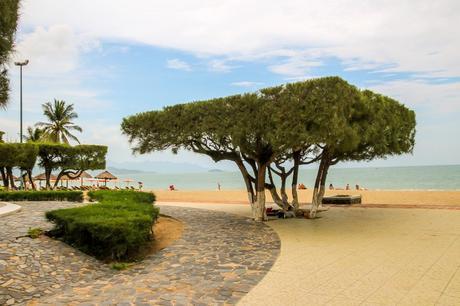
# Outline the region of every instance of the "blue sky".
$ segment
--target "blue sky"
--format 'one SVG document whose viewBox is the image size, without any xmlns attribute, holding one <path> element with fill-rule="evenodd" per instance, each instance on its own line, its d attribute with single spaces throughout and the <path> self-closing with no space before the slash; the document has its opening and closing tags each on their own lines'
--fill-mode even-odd
<svg viewBox="0 0 460 306">
<path fill-rule="evenodd" d="M 313 77 L 337 75 L 362 88 L 368 88 L 393 97 L 415 110 L 417 115 L 417 143 L 413 155 L 394 157 L 369 163 L 349 164 L 342 166 L 383 166 L 439 164 L 460 164 L 460 119 L 460 59 L 457 54 L 460 49 L 459 21 L 460 5 L 455 1 L 418 1 L 416 5 L 394 1 L 359 2 L 355 1 L 311 1 L 308 5 L 301 1 L 267 1 L 263 8 L 255 1 L 172 1 L 164 2 L 138 1 L 134 4 L 129 1 L 66 1 L 36 0 L 23 2 L 14 60 L 28 58 L 30 63 L 24 70 L 24 118 L 26 127 L 42 119 L 40 104 L 58 98 L 73 104 L 80 117 L 76 122 L 85 129 L 79 137 L 83 142 L 109 145 L 109 160 L 121 162 L 152 161 L 186 162 L 213 167 L 212 161 L 205 157 L 185 152 L 175 156 L 168 152 L 155 153 L 145 156 L 132 156 L 126 138 L 120 134 L 119 124 L 124 116 L 177 103 L 223 96 Z M 10 74 L 12 81 L 12 97 L 7 111 L 0 111 L 0 130 L 5 130 L 10 141 L 18 138 L 18 70 L 12 65 Z"/>
</svg>

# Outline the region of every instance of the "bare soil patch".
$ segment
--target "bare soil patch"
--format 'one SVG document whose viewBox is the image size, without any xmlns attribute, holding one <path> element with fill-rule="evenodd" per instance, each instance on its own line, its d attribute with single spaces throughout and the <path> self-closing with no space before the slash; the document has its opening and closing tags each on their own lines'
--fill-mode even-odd
<svg viewBox="0 0 460 306">
<path fill-rule="evenodd" d="M 182 236 L 184 225 L 181 221 L 168 216 L 160 215 L 160 216 L 154 226 L 154 240 L 151 246 L 150 251 L 154 253 L 159 251 L 163 249 L 171 244 Z"/>
</svg>

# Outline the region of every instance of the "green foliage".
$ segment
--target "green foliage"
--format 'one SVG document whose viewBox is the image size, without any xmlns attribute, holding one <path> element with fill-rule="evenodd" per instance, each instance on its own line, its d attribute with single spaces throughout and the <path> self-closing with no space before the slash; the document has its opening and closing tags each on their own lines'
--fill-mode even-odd
<svg viewBox="0 0 460 306">
<path fill-rule="evenodd" d="M 153 206 L 154 195 L 143 196 L 140 192 L 128 191 L 98 191 L 91 194 L 92 199 L 98 199 L 101 203 L 75 208 L 55 210 L 46 213 L 46 217 L 56 225 L 51 234 L 61 238 L 69 244 L 74 246 L 87 253 L 101 259 L 131 259 L 137 251 L 151 240 L 153 234 L 152 227 L 158 216 L 160 210 Z"/>
<path fill-rule="evenodd" d="M 6 107 L 9 95 L 9 80 L 7 74 L 8 72 L 5 66 L 9 59 L 14 47 L 14 40 L 17 27 L 19 3 L 19 0 L 2 0 L 0 3 L 0 108 Z"/>
<path fill-rule="evenodd" d="M 251 202 L 255 201 L 253 185 L 261 195 L 264 187 L 277 192 L 270 174 L 275 170 L 270 166 L 274 163 L 279 171 L 275 173 L 283 177 L 284 184 L 286 176 L 294 172 L 293 183 L 295 188 L 299 165 L 321 160 L 320 169 L 323 173 L 318 177 L 316 185 L 325 181 L 328 167 L 344 160 L 370 160 L 396 154 L 411 153 L 414 145 L 415 125 L 415 113 L 393 99 L 368 91 L 362 91 L 339 77 L 325 77 L 260 90 L 256 92 L 166 107 L 162 110 L 147 112 L 124 118 L 121 126 L 123 133 L 128 136 L 134 152 L 145 153 L 170 149 L 174 152 L 183 149 L 210 156 L 214 161 L 227 160 L 234 161 L 243 175 Z M 281 164 L 294 164 L 290 171 L 285 171 Z M 265 183 L 267 167 L 269 172 L 270 184 Z"/>
<path fill-rule="evenodd" d="M 61 170 L 55 183 L 57 185 L 61 176 L 63 175 L 76 176 L 83 171 L 90 170 L 104 169 L 106 165 L 106 161 L 107 147 L 98 145 L 81 145 L 71 146 L 66 144 L 46 143 L 38 143 L 39 151 L 39 165 L 45 169 L 45 173 L 47 177 L 47 186 L 50 187 L 49 182 L 49 178 L 53 170 Z"/>
<path fill-rule="evenodd" d="M 131 264 L 130 263 L 120 262 L 114 262 L 116 263 L 112 263 L 111 266 L 112 269 L 119 271 L 125 270 L 130 267 Z"/>
<path fill-rule="evenodd" d="M 0 191 L 0 200 L 5 201 L 62 201 L 83 202 L 83 191 Z"/>
<path fill-rule="evenodd" d="M 115 202 L 119 202 L 132 201 L 144 203 L 152 203 L 156 201 L 154 193 L 144 192 L 140 192 L 129 190 L 120 190 L 116 191 L 110 190 L 98 190 L 96 191 L 89 191 L 88 195 L 91 201 L 105 202 L 106 201 Z"/>
<path fill-rule="evenodd" d="M 43 130 L 39 128 L 34 128 L 29 126 L 27 129 L 27 135 L 25 135 L 25 138 L 26 142 L 35 143 L 37 143 L 45 140 L 43 136 Z"/>
<path fill-rule="evenodd" d="M 0 167 L 17 167 L 21 168 L 25 170 L 32 169 L 36 162 L 38 151 L 37 145 L 28 143 L 0 143 L 0 157 L 1 155 L 0 163 Z"/>
<path fill-rule="evenodd" d="M 53 105 L 50 101 L 42 105 L 43 111 L 49 122 L 40 122 L 35 125 L 43 129 L 43 137 L 49 141 L 56 143 L 61 143 L 69 144 L 69 138 L 79 143 L 78 138 L 72 134 L 72 131 L 82 132 L 82 128 L 71 121 L 79 117 L 74 110 L 73 104 L 66 105 L 65 101 L 55 99 Z"/>
<path fill-rule="evenodd" d="M 72 146 L 65 144 L 43 143 L 38 144 L 39 150 L 38 154 L 40 158 L 39 165 L 44 168 L 52 170 L 61 169 L 89 170 L 105 169 L 105 158 L 107 151 L 107 147 L 98 145 L 82 145 Z"/>
<path fill-rule="evenodd" d="M 35 239 L 42 235 L 44 233 L 43 229 L 39 228 L 29 228 L 27 234 L 30 238 Z"/>
</svg>

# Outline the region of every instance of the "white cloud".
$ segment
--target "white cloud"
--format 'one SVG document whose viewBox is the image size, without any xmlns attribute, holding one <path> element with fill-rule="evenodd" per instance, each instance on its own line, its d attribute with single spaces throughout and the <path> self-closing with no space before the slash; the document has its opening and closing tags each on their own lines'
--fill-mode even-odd
<svg viewBox="0 0 460 306">
<path fill-rule="evenodd" d="M 28 76 L 37 76 L 41 78 L 48 76 L 55 76 L 58 74 L 63 74 L 75 71 L 78 67 L 81 53 L 87 52 L 99 48 L 99 42 L 83 34 L 77 34 L 71 29 L 69 25 L 52 25 L 47 28 L 42 26 L 38 26 L 31 32 L 20 35 L 15 54 L 13 56 L 13 60 L 17 60 L 30 59 L 29 65 L 25 67 Z"/>
<path fill-rule="evenodd" d="M 232 82 L 231 84 L 232 86 L 243 87 L 248 87 L 246 88 L 253 87 L 264 84 L 261 82 L 245 81 L 242 81 L 238 82 Z"/>
<path fill-rule="evenodd" d="M 168 59 L 167 62 L 166 66 L 171 69 L 187 71 L 191 71 L 192 70 L 190 65 L 184 61 L 183 61 L 179 59 Z"/>
<path fill-rule="evenodd" d="M 460 90 L 460 82 L 444 83 L 432 83 L 427 80 L 397 80 L 370 85 L 369 89 L 373 90 L 392 97 L 398 100 L 412 108 L 423 110 L 433 116 L 455 112 L 460 113 L 460 98 L 459 94 Z"/>
<path fill-rule="evenodd" d="M 309 60 L 303 57 L 292 57 L 280 64 L 272 65 L 269 68 L 269 70 L 275 73 L 283 75 L 290 78 L 295 77 L 302 77 L 310 72 L 313 67 L 321 66 L 322 63 L 319 61 L 315 61 Z"/>
<path fill-rule="evenodd" d="M 200 55 L 234 58 L 254 58 L 291 50 L 304 51 L 313 49 L 321 57 L 333 56 L 341 59 L 349 69 L 366 68 L 372 69 L 385 67 L 388 72 L 418 72 L 439 77 L 459 76 L 460 72 L 458 53 L 460 46 L 460 37 L 457 30 L 460 26 L 460 2 L 452 0 L 405 2 L 393 0 L 383 0 L 362 2 L 333 0 L 311 1 L 293 0 L 280 2 L 273 0 L 265 1 L 262 8 L 257 0 L 240 1 L 224 1 L 202 0 L 155 2 L 144 0 L 134 2 L 126 0 L 73 1 L 67 0 L 28 0 L 23 3 L 23 14 L 22 21 L 26 26 L 67 24 L 77 32 L 101 39 L 122 40 L 187 51 Z M 295 65 L 300 63 L 300 70 L 306 70 L 301 61 L 291 61 L 288 67 L 275 67 L 273 71 L 283 73 L 295 71 Z"/>
<path fill-rule="evenodd" d="M 210 71 L 225 73 L 229 72 L 235 67 L 228 64 L 226 60 L 220 60 L 216 59 L 208 62 L 208 66 Z"/>
</svg>

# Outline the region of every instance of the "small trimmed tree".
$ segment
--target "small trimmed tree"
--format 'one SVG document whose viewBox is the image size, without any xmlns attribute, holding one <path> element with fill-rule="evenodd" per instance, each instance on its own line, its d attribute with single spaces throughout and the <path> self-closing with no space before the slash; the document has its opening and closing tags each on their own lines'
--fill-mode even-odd
<svg viewBox="0 0 460 306">
<path fill-rule="evenodd" d="M 3 184 L 6 188 L 15 188 L 14 181 L 12 170 L 15 166 L 26 172 L 30 173 L 36 162 L 38 152 L 38 148 L 35 144 L 25 143 L 22 144 L 18 143 L 0 143 L 0 166 Z M 30 181 L 31 179 L 30 175 L 29 177 Z"/>
<path fill-rule="evenodd" d="M 71 178 L 78 178 L 84 170 L 88 170 L 105 169 L 106 161 L 107 146 L 91 145 L 82 145 L 72 146 L 64 144 L 40 143 L 39 145 L 39 165 L 45 169 L 46 183 L 46 188 L 51 189 L 57 186 L 61 178 L 65 175 Z M 60 170 L 53 187 L 50 181 L 52 171 L 56 170 Z"/>
</svg>

